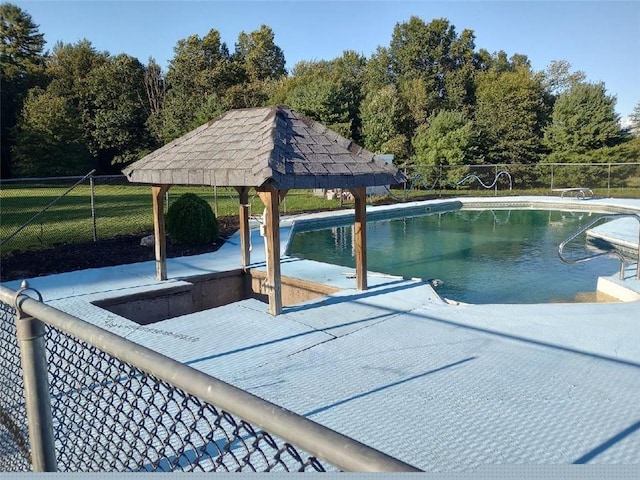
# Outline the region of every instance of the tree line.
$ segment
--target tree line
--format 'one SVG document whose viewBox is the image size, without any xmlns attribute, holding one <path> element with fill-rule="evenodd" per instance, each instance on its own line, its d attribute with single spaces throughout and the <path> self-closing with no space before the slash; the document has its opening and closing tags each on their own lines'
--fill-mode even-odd
<svg viewBox="0 0 640 480">
<path fill-rule="evenodd" d="M 219 32 L 213 28 L 204 36 L 192 35 L 177 42 L 166 72 L 151 57 L 146 65 L 126 53 L 114 55 L 96 50 L 87 38 L 70 45 L 58 41 L 49 53 L 44 51 L 44 36 L 27 12 L 11 3 L 0 4 L 1 149 L 3 178 L 78 175 L 95 168 L 101 173 L 115 173 L 134 160 L 231 109 L 282 104 L 311 117 L 374 152 L 394 154 L 396 164 L 422 173 L 427 179 L 435 166 L 460 167 L 484 164 L 534 165 L 546 162 L 640 162 L 640 137 L 634 134 L 640 125 L 640 101 L 634 110 L 632 129 L 622 129 L 615 108 L 616 98 L 608 94 L 603 83 L 589 83 L 584 72 L 573 71 L 568 61 L 554 60 L 544 71 L 534 72 L 526 55 L 476 49 L 473 30 L 459 31 L 444 17 L 426 22 L 415 16 L 396 25 L 387 46 L 381 46 L 369 57 L 350 50 L 331 60 L 300 61 L 288 72 L 285 67 L 285 56 L 271 28 L 265 25 L 250 33 L 240 32 L 232 51 L 221 39 Z M 447 168 L 448 176 L 455 177 L 457 168 Z"/>
</svg>

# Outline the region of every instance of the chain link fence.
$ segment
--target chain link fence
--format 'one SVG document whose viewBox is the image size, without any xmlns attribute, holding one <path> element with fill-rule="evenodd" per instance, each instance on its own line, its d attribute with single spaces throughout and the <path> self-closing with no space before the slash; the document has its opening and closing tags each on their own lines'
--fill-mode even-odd
<svg viewBox="0 0 640 480">
<path fill-rule="evenodd" d="M 122 235 L 141 235 L 153 232 L 151 190 L 149 185 L 132 184 L 123 176 L 96 176 L 88 175 L 84 177 L 68 177 L 33 179 L 2 180 L 0 192 L 0 251 L 5 255 L 17 250 L 38 250 L 62 244 L 89 242 L 113 238 Z M 167 194 L 166 207 L 180 195 L 188 191 L 196 193 L 209 202 L 216 216 L 237 215 L 238 207 L 237 193 L 232 188 L 192 187 L 174 186 Z"/>
<path fill-rule="evenodd" d="M 0 252 L 3 256 L 19 250 L 38 250 L 63 244 L 88 242 L 112 238 L 123 235 L 152 234 L 153 226 L 151 194 L 149 186 L 129 183 L 124 176 L 88 176 L 84 177 L 3 180 L 0 185 Z M 414 167 L 404 169 L 409 182 L 384 191 L 397 200 L 403 200 L 417 194 L 434 194 L 438 195 L 473 194 L 508 195 L 514 193 L 553 194 L 553 188 L 582 186 L 592 188 L 599 196 L 640 196 L 640 163 L 574 164 L 541 163 L 534 165 L 485 165 Z M 238 195 L 234 188 L 220 187 L 190 187 L 174 186 L 167 192 L 166 207 L 183 193 L 193 192 L 208 201 L 217 217 L 238 215 Z M 338 200 L 309 200 L 314 197 L 312 191 L 291 191 L 282 203 L 282 212 L 312 209 L 337 208 L 342 205 Z M 264 207 L 256 195 L 249 198 L 253 212 L 261 213 Z"/>
<path fill-rule="evenodd" d="M 50 366 L 52 408 L 58 465 L 61 470 L 85 472 L 114 471 L 203 471 L 325 471 L 325 466 L 321 462 L 224 411 L 168 383 L 67 334 L 47 328 L 48 362 Z"/>
<path fill-rule="evenodd" d="M 169 471 L 280 472 L 333 471 L 352 468 L 366 470 L 373 468 L 414 471 L 412 467 L 340 434 L 137 344 L 22 295 L 19 308 L 36 318 L 19 318 L 17 322 L 43 322 L 47 372 L 41 372 L 48 379 L 55 462 L 59 471 L 76 472 L 118 472 Z M 37 381 L 25 377 L 20 365 L 20 351 L 26 339 L 16 340 L 16 310 L 11 305 L 18 293 L 0 285 L 0 330 L 1 334 L 0 371 L 3 384 L 0 400 L 0 471 L 29 471 L 32 467 L 29 443 L 27 424 L 28 407 L 22 394 L 24 385 Z M 323 452 L 326 460 L 321 460 L 304 448 Z M 27 354 L 23 352 L 23 362 L 30 362 Z M 28 402 L 43 403 L 38 399 L 30 398 Z M 38 338 L 26 338 L 27 342 L 37 342 Z M 29 327 L 28 332 L 37 332 L 37 327 Z M 46 425 L 46 421 L 28 423 Z M 36 347 L 24 350 L 37 352 Z M 297 442 L 308 447 L 294 446 Z"/>
<path fill-rule="evenodd" d="M 27 420 L 23 391 L 22 370 L 20 362 L 19 348 L 16 337 L 15 318 L 15 310 L 10 306 L 0 301 L 0 380 L 2 387 L 0 391 L 0 471 L 22 472 L 30 471 L 30 450 L 28 437 Z"/>
<path fill-rule="evenodd" d="M 539 163 L 534 165 L 514 164 L 492 164 L 451 166 L 447 165 L 435 166 L 408 167 L 404 171 L 409 180 L 404 188 L 409 189 L 433 190 L 442 192 L 487 191 L 494 195 L 509 194 L 509 190 L 516 190 L 521 193 L 531 190 L 538 194 L 544 193 L 551 194 L 555 188 L 587 187 L 598 191 L 599 196 L 616 196 L 635 191 L 640 191 L 640 162 L 629 163 Z"/>
</svg>

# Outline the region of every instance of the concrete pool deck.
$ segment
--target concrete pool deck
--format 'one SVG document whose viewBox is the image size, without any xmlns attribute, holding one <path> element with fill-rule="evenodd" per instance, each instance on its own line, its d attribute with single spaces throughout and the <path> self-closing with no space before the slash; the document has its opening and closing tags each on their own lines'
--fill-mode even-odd
<svg viewBox="0 0 640 480">
<path fill-rule="evenodd" d="M 237 235 L 212 254 L 168 259 L 168 282 L 155 282 L 155 263 L 147 262 L 29 279 L 30 285 L 41 292 L 46 303 L 229 382 L 428 471 L 471 471 L 490 464 L 640 464 L 640 302 L 610 303 L 511 305 L 451 305 L 441 300 L 426 281 L 370 273 L 368 291 L 356 291 L 351 269 L 291 258 L 283 258 L 282 274 L 341 288 L 337 293 L 286 308 L 279 317 L 270 317 L 265 304 L 252 299 L 143 326 L 98 307 L 91 302 L 126 294 L 161 289 L 187 281 L 190 276 L 237 269 L 241 261 Z M 470 208 L 481 207 L 578 209 L 592 211 L 615 209 L 640 212 L 640 201 L 616 199 L 581 200 L 555 197 L 483 197 L 368 208 L 369 218 L 391 215 L 399 209 L 417 214 L 455 203 Z M 307 222 L 323 223 L 353 216 L 352 211 L 283 217 L 281 232 L 283 254 L 293 229 Z M 254 229 L 252 233 L 254 268 L 261 268 L 265 257 L 262 240 Z M 627 268 L 627 278 L 619 284 L 632 291 L 640 292 L 634 268 Z M 608 235 L 616 237 L 615 221 L 606 225 Z M 20 282 L 7 282 L 6 286 L 16 289 Z"/>
</svg>

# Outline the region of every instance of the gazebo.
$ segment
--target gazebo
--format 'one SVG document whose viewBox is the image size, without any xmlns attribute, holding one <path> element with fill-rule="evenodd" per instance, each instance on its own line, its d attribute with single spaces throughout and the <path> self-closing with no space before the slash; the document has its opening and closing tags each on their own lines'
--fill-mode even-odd
<svg viewBox="0 0 640 480">
<path fill-rule="evenodd" d="M 402 173 L 373 154 L 319 123 L 284 106 L 232 110 L 173 141 L 135 162 L 122 171 L 130 182 L 152 184 L 156 269 L 157 280 L 167 280 L 165 232 L 163 211 L 164 195 L 172 185 L 224 186 L 233 187 L 239 192 L 239 207 L 242 265 L 246 270 L 250 263 L 249 238 L 249 190 L 253 187 L 265 206 L 265 219 L 267 288 L 270 314 L 277 315 L 282 312 L 282 302 L 280 262 L 279 205 L 289 189 L 348 189 L 355 197 L 355 217 L 356 287 L 360 290 L 367 289 L 366 234 L 366 187 L 401 183 L 406 180 Z"/>
</svg>

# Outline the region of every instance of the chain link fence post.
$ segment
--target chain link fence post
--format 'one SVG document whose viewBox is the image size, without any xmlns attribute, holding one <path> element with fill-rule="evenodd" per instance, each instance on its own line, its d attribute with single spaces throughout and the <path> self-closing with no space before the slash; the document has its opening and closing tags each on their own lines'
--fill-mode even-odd
<svg viewBox="0 0 640 480">
<path fill-rule="evenodd" d="M 89 179 L 90 179 L 90 193 L 91 215 L 92 219 L 93 237 L 93 242 L 97 242 L 98 238 L 97 237 L 97 222 L 96 218 L 95 199 L 95 186 L 94 177 L 92 173 Z"/>
<path fill-rule="evenodd" d="M 214 200 L 214 214 L 217 219 L 219 217 L 218 210 L 218 197 L 217 186 L 215 185 L 213 186 Z"/>
<path fill-rule="evenodd" d="M 26 315 L 21 310 L 21 294 L 27 290 L 32 290 L 25 281 L 15 297 L 16 323 L 17 340 L 19 345 L 24 385 L 24 393 L 30 444 L 32 469 L 36 472 L 56 472 L 57 468 L 54 437 L 45 343 L 45 325 L 36 318 Z M 40 301 L 42 301 L 41 295 L 37 292 Z"/>
</svg>

